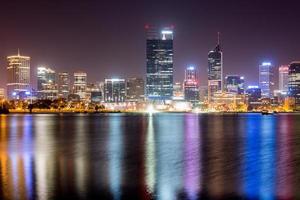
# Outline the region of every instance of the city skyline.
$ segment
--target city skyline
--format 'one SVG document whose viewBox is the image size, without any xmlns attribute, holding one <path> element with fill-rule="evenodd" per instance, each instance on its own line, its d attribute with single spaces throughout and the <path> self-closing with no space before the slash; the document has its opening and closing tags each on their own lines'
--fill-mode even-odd
<svg viewBox="0 0 300 200">
<path fill-rule="evenodd" d="M 134 76 L 143 76 L 145 69 L 145 44 L 144 40 L 145 36 L 144 24 L 151 24 L 166 25 L 171 24 L 175 25 L 174 46 L 174 81 L 182 80 L 186 66 L 193 65 L 199 67 L 200 85 L 205 85 L 207 77 L 207 51 L 213 48 L 216 42 L 216 33 L 221 31 L 222 49 L 224 53 L 224 76 L 228 74 L 237 74 L 244 75 L 247 83 L 254 84 L 258 81 L 258 74 L 254 72 L 253 67 L 258 70 L 258 65 L 264 61 L 272 62 L 274 66 L 287 64 L 298 59 L 299 52 L 296 46 L 299 32 L 296 28 L 293 33 L 285 31 L 300 18 L 292 12 L 297 2 L 282 5 L 275 2 L 271 4 L 264 2 L 260 3 L 255 1 L 250 5 L 245 2 L 236 2 L 232 7 L 221 2 L 209 3 L 199 3 L 195 1 L 187 1 L 183 8 L 183 13 L 177 12 L 180 8 L 177 1 L 161 3 L 159 8 L 154 13 L 150 12 L 158 2 L 151 4 L 142 1 L 136 4 L 133 13 L 125 12 L 121 13 L 122 19 L 112 16 L 117 11 L 129 6 L 124 3 L 108 3 L 105 7 L 114 7 L 116 11 L 101 14 L 87 14 L 97 8 L 101 11 L 105 10 L 96 1 L 89 4 L 76 2 L 68 9 L 66 3 L 54 3 L 26 3 L 5 2 L 1 8 L 1 16 L 0 24 L 3 29 L 0 36 L 3 46 L 0 50 L 1 75 L 5 70 L 6 63 L 5 56 L 17 53 L 17 48 L 21 48 L 21 54 L 32 56 L 32 76 L 39 65 L 51 66 L 55 71 L 85 71 L 90 75 L 88 79 L 92 82 L 102 80 L 106 77 L 113 77 L 120 78 Z M 56 24 L 50 19 L 54 12 L 59 16 L 69 16 Z M 30 4 L 30 15 L 26 15 L 23 19 L 27 22 L 25 30 L 20 16 Z M 233 27 L 233 23 L 242 24 L 241 19 L 237 18 L 240 13 L 243 20 L 251 19 L 248 24 Z M 72 17 L 79 20 L 76 24 L 72 23 L 66 29 L 61 26 L 70 21 Z M 216 8 L 216 15 L 212 16 L 211 10 L 217 4 L 221 4 L 220 8 Z M 5 86 L 5 79 L 1 77 L 0 82 L 1 87 Z M 40 21 L 35 17 L 43 12 Z M 36 79 L 31 79 L 32 84 L 36 85 Z M 198 14 L 197 9 L 202 10 L 202 14 Z M 139 20 L 133 20 L 136 16 L 140 16 Z M 84 30 L 78 30 L 82 25 Z M 220 16 L 225 17 L 218 21 Z M 70 38 L 70 32 L 74 33 Z M 41 25 L 41 21 L 46 23 Z M 92 27 L 90 31 L 86 30 Z"/>
</svg>

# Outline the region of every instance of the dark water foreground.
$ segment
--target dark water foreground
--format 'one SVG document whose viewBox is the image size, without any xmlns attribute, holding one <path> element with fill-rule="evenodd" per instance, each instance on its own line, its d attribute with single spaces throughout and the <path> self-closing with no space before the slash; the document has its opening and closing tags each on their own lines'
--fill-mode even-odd
<svg viewBox="0 0 300 200">
<path fill-rule="evenodd" d="M 300 199 L 300 115 L 283 115 L 263 116 L 259 114 L 221 115 L 173 114 L 155 114 L 151 115 L 135 114 L 101 114 L 97 115 L 79 114 L 68 114 L 62 115 L 47 114 L 43 115 L 0 115 L 0 199 L 74 199 L 161 199 L 165 200 L 184 199 Z"/>
</svg>

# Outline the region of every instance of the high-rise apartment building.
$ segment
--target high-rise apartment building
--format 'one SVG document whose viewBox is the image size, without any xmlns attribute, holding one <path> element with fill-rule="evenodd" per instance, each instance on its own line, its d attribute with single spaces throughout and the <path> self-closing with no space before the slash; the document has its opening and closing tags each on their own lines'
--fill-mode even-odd
<svg viewBox="0 0 300 200">
<path fill-rule="evenodd" d="M 87 80 L 87 74 L 84 72 L 75 72 L 74 74 L 74 78 L 73 93 L 79 95 L 79 96 L 81 100 L 85 100 L 86 96 Z"/>
<path fill-rule="evenodd" d="M 292 62 L 289 67 L 289 75 L 288 92 L 288 96 L 294 98 L 295 104 L 295 108 L 296 110 L 300 110 L 300 61 L 296 62 Z"/>
<path fill-rule="evenodd" d="M 262 97 L 267 98 L 272 98 L 273 96 L 275 82 L 274 84 L 274 66 L 269 62 L 263 62 L 259 67 L 259 86 L 261 89 Z"/>
<path fill-rule="evenodd" d="M 198 102 L 199 100 L 199 84 L 198 75 L 197 71 L 195 67 L 191 66 L 192 67 L 188 67 L 185 71 L 184 89 L 184 98 L 186 101 L 193 102 Z"/>
<path fill-rule="evenodd" d="M 126 96 L 126 86 L 125 79 L 105 79 L 104 88 L 104 101 L 108 103 L 114 103 L 125 102 Z"/>
<path fill-rule="evenodd" d="M 173 58 L 174 54 L 173 47 L 173 29 L 162 29 L 159 34 L 156 30 L 148 27 L 147 33 L 146 50 L 146 54 L 147 58 L 146 63 L 147 67 L 146 72 L 147 72 L 146 77 L 146 98 L 151 101 L 163 101 L 172 99 L 173 91 Z"/>
<path fill-rule="evenodd" d="M 37 86 L 38 98 L 41 99 L 50 99 L 52 100 L 57 98 L 58 90 L 57 91 L 56 75 L 55 71 L 53 69 L 44 67 L 38 67 L 37 70 Z"/>
<path fill-rule="evenodd" d="M 17 55 L 8 56 L 7 59 L 8 64 L 7 67 L 7 95 L 9 99 L 22 98 L 23 94 L 24 94 L 31 91 L 30 84 L 30 57 L 26 56 L 21 56 L 19 52 Z"/>
<path fill-rule="evenodd" d="M 279 67 L 279 89 L 282 94 L 283 92 L 283 94 L 288 92 L 288 88 L 289 76 L 289 66 L 287 65 L 283 65 Z"/>
</svg>

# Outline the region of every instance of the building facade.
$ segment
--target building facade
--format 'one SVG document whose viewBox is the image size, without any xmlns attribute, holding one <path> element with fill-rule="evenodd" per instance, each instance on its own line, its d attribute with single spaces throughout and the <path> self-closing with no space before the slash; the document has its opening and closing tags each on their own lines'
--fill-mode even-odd
<svg viewBox="0 0 300 200">
<path fill-rule="evenodd" d="M 48 99 L 52 100 L 57 98 L 58 92 L 57 88 L 56 75 L 55 71 L 53 69 L 44 67 L 38 67 L 37 70 L 37 86 L 38 98 L 41 99 Z"/>
<path fill-rule="evenodd" d="M 272 98 L 275 87 L 274 78 L 274 68 L 272 64 L 268 62 L 263 62 L 259 67 L 259 86 L 261 89 L 262 97 L 265 98 Z"/>
<path fill-rule="evenodd" d="M 145 91 L 144 80 L 141 78 L 128 78 L 126 81 L 126 101 L 131 101 L 136 102 L 145 100 L 144 99 L 144 89 Z"/>
<path fill-rule="evenodd" d="M 228 93 L 229 92 L 237 94 L 244 94 L 245 90 L 245 83 L 244 78 L 243 76 L 233 75 L 227 75 L 225 78 L 225 89 Z"/>
<path fill-rule="evenodd" d="M 58 73 L 58 96 L 61 98 L 67 99 L 69 94 L 70 94 L 70 82 L 69 73 L 67 72 L 62 72 Z"/>
<path fill-rule="evenodd" d="M 30 84 L 30 57 L 26 56 L 21 56 L 18 52 L 18 55 L 7 56 L 7 60 L 8 64 L 7 65 L 7 96 L 9 99 L 22 98 L 22 94 L 31 91 Z"/>
<path fill-rule="evenodd" d="M 223 90 L 223 54 L 220 47 L 219 40 L 218 38 L 218 43 L 216 47 L 213 50 L 208 53 L 208 101 L 210 101 L 212 96 L 215 94 L 213 93 L 219 92 Z"/>
<path fill-rule="evenodd" d="M 288 91 L 289 74 L 289 66 L 287 65 L 283 65 L 279 67 L 279 89 L 282 94 L 286 94 Z"/>
<path fill-rule="evenodd" d="M 199 100 L 199 84 L 198 75 L 197 71 L 195 67 L 188 67 L 185 71 L 184 89 L 184 98 L 186 101 L 193 102 L 198 102 Z"/>
<path fill-rule="evenodd" d="M 105 79 L 104 88 L 104 101 L 107 103 L 116 103 L 125 102 L 126 96 L 126 86 L 125 79 Z"/>
<path fill-rule="evenodd" d="M 147 30 L 148 34 L 146 44 L 146 55 L 147 59 L 146 66 L 147 64 L 146 75 L 146 98 L 151 101 L 163 101 L 172 99 L 173 91 L 173 53 L 174 55 L 173 46 L 173 31 L 169 29 L 163 29 L 159 34 L 155 34 L 155 31 L 151 30 Z"/>
<path fill-rule="evenodd" d="M 87 74 L 84 72 L 75 72 L 74 74 L 74 78 L 73 93 L 79 95 L 81 100 L 85 100 L 86 98 L 87 81 Z"/>
<path fill-rule="evenodd" d="M 247 91 L 246 89 L 247 100 L 248 98 L 248 103 L 249 105 L 253 104 L 257 104 L 259 103 L 262 96 L 261 88 L 258 87 L 260 86 L 248 86 Z"/>
<path fill-rule="evenodd" d="M 300 110 L 300 61 L 296 62 L 292 62 L 289 67 L 289 74 L 288 91 L 288 96 L 294 99 L 295 109 L 296 110 Z"/>
</svg>

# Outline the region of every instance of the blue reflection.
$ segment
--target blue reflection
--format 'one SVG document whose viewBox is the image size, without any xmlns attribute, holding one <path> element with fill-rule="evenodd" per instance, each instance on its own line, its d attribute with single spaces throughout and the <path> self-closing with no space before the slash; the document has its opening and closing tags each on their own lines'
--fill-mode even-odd
<svg viewBox="0 0 300 200">
<path fill-rule="evenodd" d="M 122 161 L 121 163 L 123 152 L 122 153 L 123 145 L 123 140 L 121 123 L 122 117 L 119 115 L 114 116 L 110 117 L 109 121 L 110 125 L 109 130 L 108 152 L 109 158 L 109 177 L 111 193 L 112 193 L 115 200 L 117 200 L 121 199 L 121 191 L 122 173 L 121 175 L 122 169 Z"/>
<path fill-rule="evenodd" d="M 260 115 L 249 115 L 247 118 L 247 123 L 245 127 L 245 135 L 244 153 L 243 151 L 244 159 L 243 165 L 244 179 L 243 189 L 245 196 L 246 194 L 247 199 L 265 199 L 269 200 L 274 198 L 275 175 L 274 171 L 275 161 L 275 151 L 274 147 L 275 139 L 275 118 L 272 116 L 261 117 Z"/>
</svg>

